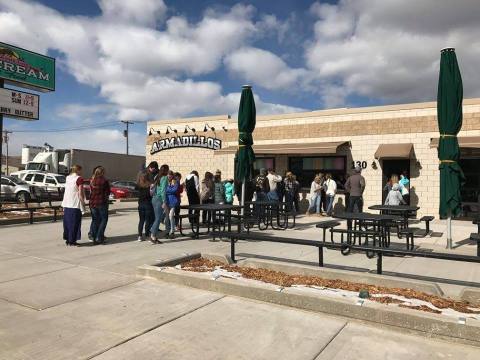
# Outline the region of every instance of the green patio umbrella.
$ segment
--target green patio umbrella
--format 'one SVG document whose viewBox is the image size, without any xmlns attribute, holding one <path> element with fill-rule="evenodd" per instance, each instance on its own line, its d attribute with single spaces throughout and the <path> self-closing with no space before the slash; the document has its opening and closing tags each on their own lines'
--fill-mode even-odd
<svg viewBox="0 0 480 360">
<path fill-rule="evenodd" d="M 239 141 L 236 161 L 235 178 L 242 182 L 242 194 L 241 198 L 243 206 L 245 195 L 245 180 L 250 178 L 252 174 L 253 164 L 255 160 L 254 152 L 252 148 L 253 142 L 252 134 L 255 128 L 256 122 L 256 110 L 255 103 L 251 86 L 245 84 L 242 89 L 238 115 L 238 131 L 239 135 L 238 140 Z"/>
<path fill-rule="evenodd" d="M 446 48 L 441 50 L 440 72 L 439 77 L 437 100 L 437 116 L 440 135 L 438 150 L 440 177 L 440 216 L 448 219 L 447 226 L 447 247 L 451 248 L 452 244 L 451 227 L 451 217 L 459 215 L 461 211 L 461 198 L 460 189 L 465 181 L 464 175 L 458 162 L 460 158 L 460 149 L 458 143 L 457 135 L 462 126 L 462 112 L 463 90 L 462 81 L 454 48 Z"/>
</svg>

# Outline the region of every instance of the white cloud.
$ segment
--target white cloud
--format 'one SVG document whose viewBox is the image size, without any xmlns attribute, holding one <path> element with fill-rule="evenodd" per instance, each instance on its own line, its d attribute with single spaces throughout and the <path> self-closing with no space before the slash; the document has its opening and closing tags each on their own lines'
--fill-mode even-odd
<svg viewBox="0 0 480 360">
<path fill-rule="evenodd" d="M 440 49 L 446 46 L 455 46 L 463 77 L 466 97 L 480 96 L 480 75 L 476 66 L 480 53 L 480 22 L 480 7 L 477 0 L 440 1 L 434 0 L 411 1 L 397 0 L 387 1 L 365 0 L 343 0 L 336 5 L 317 3 L 312 6 L 311 10 L 319 19 L 315 25 L 315 40 L 306 48 L 306 60 L 309 68 L 315 72 L 321 84 L 321 92 L 324 102 L 341 105 L 340 101 L 350 95 L 358 95 L 391 103 L 406 102 L 415 102 L 435 99 L 439 67 Z"/>
<path fill-rule="evenodd" d="M 225 63 L 229 71 L 235 75 L 267 89 L 279 89 L 288 90 L 287 87 L 301 85 L 306 79 L 308 73 L 305 69 L 297 68 L 291 68 L 279 57 L 271 52 L 257 48 L 247 47 L 243 47 L 226 56 Z"/>
<path fill-rule="evenodd" d="M 152 26 L 156 24 L 157 20 L 162 19 L 165 15 L 167 8 L 163 0 L 130 0 L 126 1 L 122 0 L 100 0 L 99 5 L 105 18 L 111 21 L 118 22 L 123 21 L 127 23 L 135 23 Z"/>
</svg>

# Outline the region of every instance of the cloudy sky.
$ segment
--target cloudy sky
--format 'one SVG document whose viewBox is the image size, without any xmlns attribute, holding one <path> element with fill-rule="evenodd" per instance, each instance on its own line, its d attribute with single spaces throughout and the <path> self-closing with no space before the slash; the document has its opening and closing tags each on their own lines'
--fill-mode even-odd
<svg viewBox="0 0 480 360">
<path fill-rule="evenodd" d="M 0 41 L 53 56 L 57 59 L 56 92 L 41 94 L 41 114 L 39 122 L 27 122 L 5 119 L 5 128 L 15 131 L 11 136 L 11 149 L 18 154 L 22 144 L 41 145 L 46 141 L 56 147 L 72 147 L 122 152 L 126 148 L 119 120 L 140 121 L 132 126 L 131 152 L 143 154 L 146 126 L 141 121 L 199 115 L 237 113 L 241 84 L 253 84 L 258 112 L 266 114 L 339 107 L 351 107 L 435 100 L 440 48 L 455 46 L 463 76 L 465 98 L 480 97 L 480 0 L 346 0 L 334 1 L 278 0 L 274 1 L 154 0 L 89 0 L 75 1 L 53 0 L 24 1 L 20 0 L 0 0 Z M 84 126 L 98 126 L 92 130 L 72 132 L 45 131 Z"/>
</svg>

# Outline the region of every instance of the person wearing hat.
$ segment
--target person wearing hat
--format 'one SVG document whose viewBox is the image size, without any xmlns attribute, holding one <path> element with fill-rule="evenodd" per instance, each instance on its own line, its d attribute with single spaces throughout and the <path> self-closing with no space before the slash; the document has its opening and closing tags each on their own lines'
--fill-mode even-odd
<svg viewBox="0 0 480 360">
<path fill-rule="evenodd" d="M 354 174 L 350 176 L 345 184 L 345 190 L 350 194 L 349 201 L 347 209 L 347 212 L 354 212 L 355 206 L 357 207 L 359 213 L 363 212 L 363 193 L 365 189 L 366 183 L 364 178 L 361 174 L 361 170 L 362 170 L 360 166 L 356 166 L 354 170 Z"/>
</svg>

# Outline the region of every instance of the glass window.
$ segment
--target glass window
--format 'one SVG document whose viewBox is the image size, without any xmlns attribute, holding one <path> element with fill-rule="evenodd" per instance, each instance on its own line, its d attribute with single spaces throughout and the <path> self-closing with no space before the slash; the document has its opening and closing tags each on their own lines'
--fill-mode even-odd
<svg viewBox="0 0 480 360">
<path fill-rule="evenodd" d="M 55 176 L 56 179 L 59 184 L 64 184 L 66 181 L 66 177 L 64 176 Z"/>
<path fill-rule="evenodd" d="M 35 182 L 39 182 L 43 183 L 44 181 L 45 176 L 41 174 L 35 174 L 33 180 Z"/>
<path fill-rule="evenodd" d="M 25 181 L 31 181 L 33 177 L 33 174 L 27 174 L 25 177 Z"/>
<path fill-rule="evenodd" d="M 256 158 L 255 162 L 254 163 L 254 167 L 253 172 L 254 176 L 256 176 L 260 173 L 260 169 L 264 168 L 264 169 L 268 170 L 269 169 L 275 169 L 275 158 L 271 157 L 269 158 Z"/>
<path fill-rule="evenodd" d="M 47 177 L 45 182 L 48 184 L 50 184 L 57 185 L 57 184 L 54 178 L 49 176 Z"/>
<path fill-rule="evenodd" d="M 5 178 L 1 178 L 1 185 L 11 185 L 10 181 L 9 180 Z"/>
<path fill-rule="evenodd" d="M 460 159 L 460 165 L 463 171 L 466 178 L 466 183 L 461 189 L 461 196 L 463 202 L 480 202 L 480 173 L 478 170 L 480 167 L 480 158 L 476 159 Z"/>
<path fill-rule="evenodd" d="M 301 187 L 305 187 L 309 188 L 314 178 L 317 173 L 331 173 L 333 178 L 337 183 L 339 189 L 342 189 L 346 178 L 346 156 L 319 156 L 317 157 L 289 157 L 289 171 L 296 175 Z"/>
</svg>

